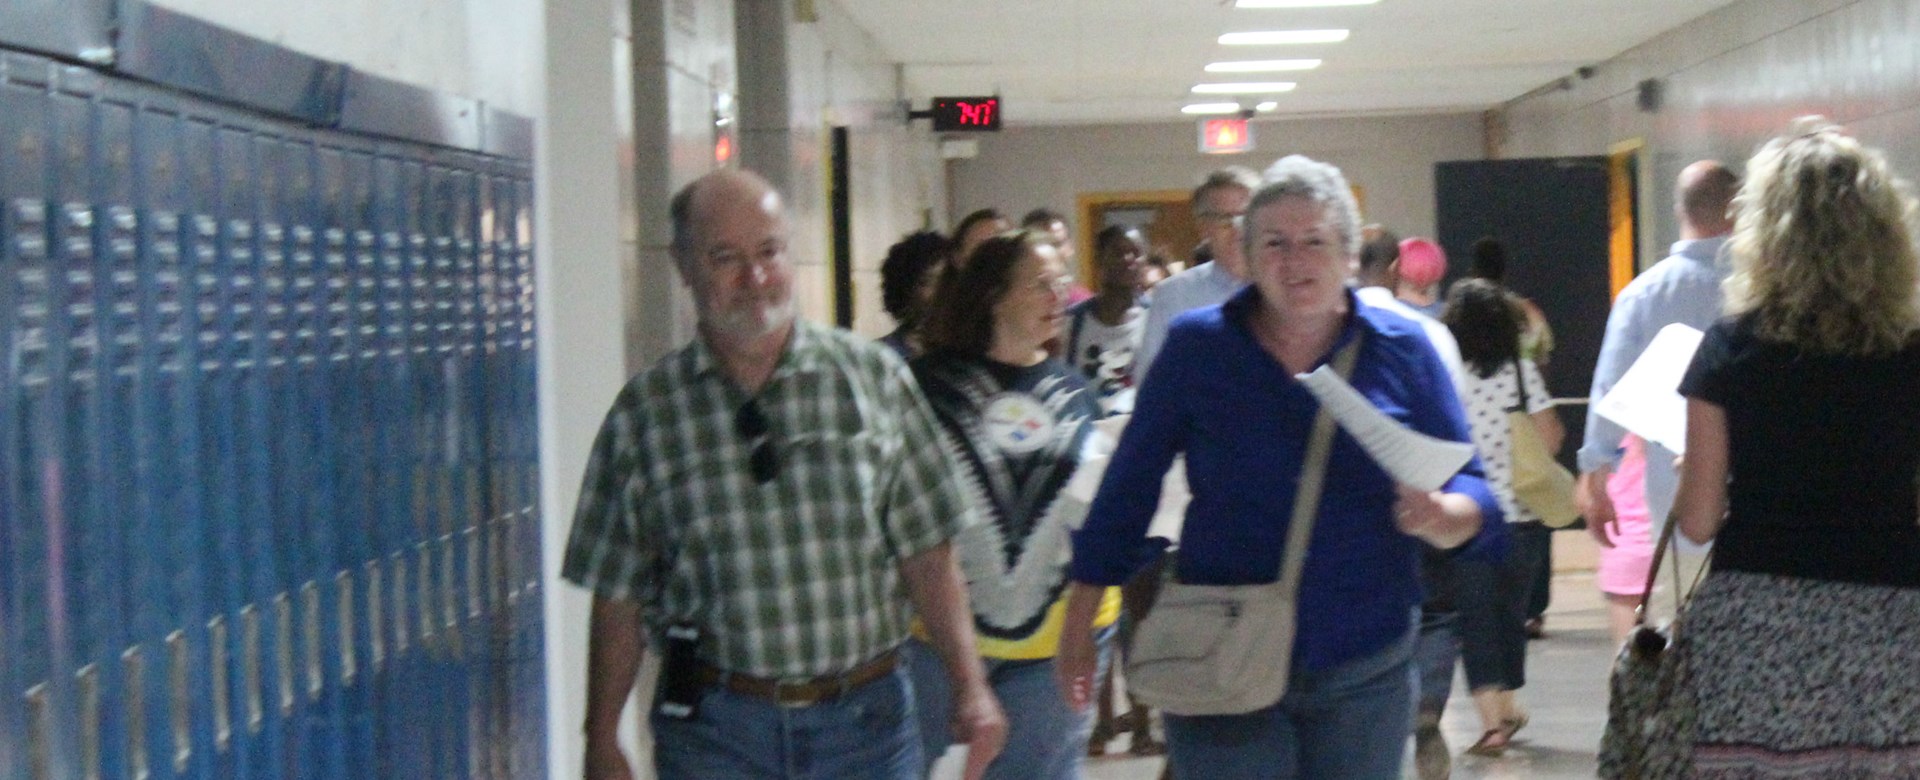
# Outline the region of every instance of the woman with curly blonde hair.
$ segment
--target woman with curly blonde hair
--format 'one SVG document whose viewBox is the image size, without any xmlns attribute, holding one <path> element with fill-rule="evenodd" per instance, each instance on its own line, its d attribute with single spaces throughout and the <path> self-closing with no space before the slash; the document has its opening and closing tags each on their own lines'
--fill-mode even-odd
<svg viewBox="0 0 1920 780">
<path fill-rule="evenodd" d="M 1687 450 L 1673 517 L 1681 533 L 1698 542 L 1716 540 L 1712 570 L 1686 612 L 1680 637 L 1698 710 L 1691 778 L 1916 777 L 1920 759 L 1920 691 L 1911 680 L 1920 663 L 1920 507 L 1916 506 L 1916 475 L 1920 475 L 1920 320 L 1910 222 L 1914 205 L 1879 153 L 1821 118 L 1806 118 L 1755 154 L 1737 199 L 1727 317 L 1708 331 L 1680 388 L 1688 400 Z"/>
</svg>

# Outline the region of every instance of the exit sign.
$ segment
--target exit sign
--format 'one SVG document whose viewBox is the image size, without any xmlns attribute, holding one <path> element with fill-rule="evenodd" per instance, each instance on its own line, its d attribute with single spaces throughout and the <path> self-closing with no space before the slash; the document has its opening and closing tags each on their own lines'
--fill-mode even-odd
<svg viewBox="0 0 1920 780">
<path fill-rule="evenodd" d="M 969 131 L 999 131 L 1001 127 L 1001 115 L 998 97 L 985 96 L 981 97 L 937 97 L 933 99 L 931 112 L 934 130 L 940 132 Z"/>
<path fill-rule="evenodd" d="M 1243 118 L 1210 118 L 1199 121 L 1199 152 L 1213 154 L 1241 153 L 1253 150 L 1253 136 L 1248 120 Z"/>
</svg>

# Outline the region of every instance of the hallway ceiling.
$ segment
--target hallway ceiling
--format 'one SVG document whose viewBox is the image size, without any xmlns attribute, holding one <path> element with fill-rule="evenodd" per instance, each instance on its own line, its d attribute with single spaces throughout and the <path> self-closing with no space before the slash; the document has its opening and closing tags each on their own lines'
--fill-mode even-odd
<svg viewBox="0 0 1920 780">
<path fill-rule="evenodd" d="M 1264 99 L 1279 103 L 1271 116 L 1388 114 L 1483 110 L 1606 59 L 1734 0 L 1384 0 L 1369 6 L 1291 9 L 1240 9 L 1223 0 L 838 0 L 860 24 L 882 42 L 892 60 L 904 63 L 908 89 L 921 109 L 931 95 L 1002 95 L 1006 123 L 1043 125 L 1187 120 L 1178 110 L 1185 104 L 1235 99 L 1190 93 L 1196 83 L 1225 81 L 1295 81 L 1299 87 L 1287 94 L 1240 98 L 1248 107 Z M 1350 28 L 1351 38 L 1335 44 L 1228 46 L 1217 43 L 1220 34 L 1237 31 Z M 1202 71 L 1210 61 L 1321 58 L 1320 68 L 1296 73 L 1212 74 Z"/>
</svg>

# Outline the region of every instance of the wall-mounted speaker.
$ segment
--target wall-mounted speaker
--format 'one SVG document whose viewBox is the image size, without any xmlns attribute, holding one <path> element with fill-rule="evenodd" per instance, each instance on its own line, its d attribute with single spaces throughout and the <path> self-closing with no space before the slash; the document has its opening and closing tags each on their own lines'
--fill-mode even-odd
<svg viewBox="0 0 1920 780">
<path fill-rule="evenodd" d="M 1636 105 L 1642 112 L 1653 113 L 1658 112 L 1662 106 L 1664 89 L 1664 83 L 1657 79 L 1650 78 L 1640 81 L 1637 85 Z"/>
</svg>

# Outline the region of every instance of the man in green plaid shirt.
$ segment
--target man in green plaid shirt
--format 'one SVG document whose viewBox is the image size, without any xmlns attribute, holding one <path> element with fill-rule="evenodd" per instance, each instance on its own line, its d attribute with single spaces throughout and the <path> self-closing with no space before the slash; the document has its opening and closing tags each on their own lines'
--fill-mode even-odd
<svg viewBox="0 0 1920 780">
<path fill-rule="evenodd" d="M 690 663 L 667 663 L 661 688 L 692 690 L 690 710 L 662 704 L 651 715 L 660 778 L 917 778 L 922 770 L 911 692 L 895 656 L 906 635 L 909 599 L 937 645 L 954 682 L 956 736 L 970 744 L 969 768 L 984 767 L 1004 742 L 1006 724 L 977 660 L 966 592 L 948 541 L 971 517 L 927 406 L 904 364 L 884 347 L 795 318 L 784 206 L 769 184 L 751 173 L 725 171 L 705 176 L 675 195 L 672 256 L 697 305 L 700 337 L 630 381 L 617 398 L 594 444 L 561 574 L 594 592 L 586 730 L 588 779 L 632 780 L 614 732 L 648 642 L 692 628 L 699 635 Z"/>
</svg>

